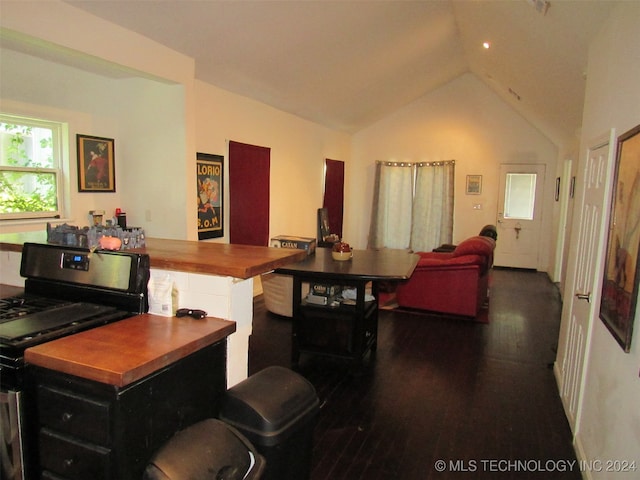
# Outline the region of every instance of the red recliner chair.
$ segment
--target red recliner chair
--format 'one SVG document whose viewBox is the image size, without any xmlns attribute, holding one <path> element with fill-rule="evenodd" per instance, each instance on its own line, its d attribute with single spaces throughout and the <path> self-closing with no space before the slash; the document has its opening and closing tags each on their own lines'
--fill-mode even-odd
<svg viewBox="0 0 640 480">
<path fill-rule="evenodd" d="M 474 236 L 457 245 L 452 252 L 416 252 L 421 257 L 409 280 L 398 285 L 396 291 L 397 304 L 401 307 L 412 308 L 475 318 L 488 298 L 488 279 L 490 270 L 493 264 L 493 254 L 496 242 L 493 238 L 485 236 Z"/>
</svg>

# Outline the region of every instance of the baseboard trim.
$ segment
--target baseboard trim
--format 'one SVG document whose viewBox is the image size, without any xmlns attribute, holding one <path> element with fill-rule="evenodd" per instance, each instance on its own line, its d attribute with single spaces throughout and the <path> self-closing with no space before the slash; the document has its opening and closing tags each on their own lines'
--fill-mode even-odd
<svg viewBox="0 0 640 480">
<path fill-rule="evenodd" d="M 589 464 L 589 460 L 587 458 L 586 453 L 579 434 L 574 435 L 574 439 L 573 443 L 576 456 L 578 462 L 580 466 L 585 466 Z M 591 469 L 587 468 L 581 468 L 581 475 L 584 480 L 592 480 L 592 474 Z"/>
</svg>

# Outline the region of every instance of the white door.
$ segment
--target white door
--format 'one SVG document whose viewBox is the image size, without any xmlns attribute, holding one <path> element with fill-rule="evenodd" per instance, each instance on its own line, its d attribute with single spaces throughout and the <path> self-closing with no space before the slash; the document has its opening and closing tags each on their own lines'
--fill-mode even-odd
<svg viewBox="0 0 640 480">
<path fill-rule="evenodd" d="M 545 169 L 545 165 L 535 164 L 501 164 L 497 225 L 498 238 L 494 255 L 494 265 L 498 266 L 518 268 L 537 269 L 538 263 Z"/>
<path fill-rule="evenodd" d="M 589 148 L 581 185 L 583 186 L 583 201 L 575 206 L 581 209 L 579 224 L 575 224 L 578 231 L 578 237 L 575 241 L 575 254 L 570 255 L 567 296 L 562 317 L 567 326 L 561 330 L 558 353 L 560 393 L 567 417 L 573 432 L 579 423 L 580 406 L 590 342 L 592 318 L 596 316 L 594 299 L 599 293 L 598 283 L 602 273 L 598 271 L 598 264 L 602 259 L 605 230 L 603 213 L 610 188 L 607 179 L 611 161 L 610 142 Z"/>
</svg>

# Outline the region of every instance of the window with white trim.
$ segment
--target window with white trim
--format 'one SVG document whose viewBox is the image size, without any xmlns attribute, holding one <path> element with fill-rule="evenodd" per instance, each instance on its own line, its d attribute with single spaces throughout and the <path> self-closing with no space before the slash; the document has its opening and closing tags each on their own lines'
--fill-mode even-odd
<svg viewBox="0 0 640 480">
<path fill-rule="evenodd" d="M 4 114 L 0 114 L 0 219 L 58 218 L 62 215 L 64 182 L 62 155 L 62 135 L 66 125 L 62 123 Z"/>
</svg>

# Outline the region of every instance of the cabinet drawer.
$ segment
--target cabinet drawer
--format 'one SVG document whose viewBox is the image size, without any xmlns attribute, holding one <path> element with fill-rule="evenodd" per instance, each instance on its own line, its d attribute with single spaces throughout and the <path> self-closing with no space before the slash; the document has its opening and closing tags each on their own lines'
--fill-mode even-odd
<svg viewBox="0 0 640 480">
<path fill-rule="evenodd" d="M 104 446 L 111 446 L 110 423 L 110 404 L 66 391 L 40 385 L 38 389 L 38 412 L 41 425 L 63 433 L 67 433 L 76 437 Z"/>
<path fill-rule="evenodd" d="M 73 439 L 56 433 L 47 429 L 41 429 L 39 433 L 40 463 L 42 470 L 47 470 L 71 480 L 98 480 L 110 478 L 110 471 L 111 451 L 105 448 L 89 444 L 80 443 Z"/>
</svg>

